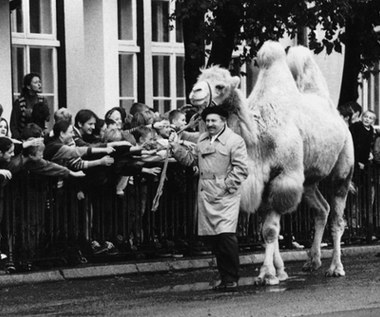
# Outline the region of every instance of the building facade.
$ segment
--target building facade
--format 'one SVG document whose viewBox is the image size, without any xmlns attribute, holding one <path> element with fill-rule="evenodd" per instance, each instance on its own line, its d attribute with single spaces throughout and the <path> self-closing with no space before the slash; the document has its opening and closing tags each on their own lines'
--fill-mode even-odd
<svg viewBox="0 0 380 317">
<path fill-rule="evenodd" d="M 184 48 L 180 22 L 168 23 L 168 17 L 175 8 L 175 2 L 170 0 L 26 0 L 18 1 L 0 0 L 0 39 L 2 44 L 0 48 L 0 103 L 5 108 L 4 117 L 9 118 L 13 99 L 17 97 L 21 89 L 23 75 L 30 72 L 41 73 L 43 88 L 43 94 L 48 100 L 52 112 L 60 107 L 66 107 L 74 113 L 83 108 L 90 108 L 102 117 L 107 110 L 119 104 L 128 110 L 132 103 L 138 101 L 146 103 L 162 113 L 183 105 L 186 101 L 183 66 L 184 62 Z M 334 102 L 338 100 L 343 63 L 342 55 L 334 54 L 329 56 L 318 55 L 317 58 L 328 81 L 329 86 Z M 376 97 L 366 98 L 368 92 L 365 87 L 361 96 L 365 107 L 378 103 L 379 89 L 375 90 L 376 80 L 366 88 Z M 252 88 L 257 70 L 245 67 L 246 76 L 242 81 L 242 88 L 248 95 Z M 12 3 L 22 3 L 11 10 Z M 296 43 L 288 40 L 288 44 Z"/>
</svg>

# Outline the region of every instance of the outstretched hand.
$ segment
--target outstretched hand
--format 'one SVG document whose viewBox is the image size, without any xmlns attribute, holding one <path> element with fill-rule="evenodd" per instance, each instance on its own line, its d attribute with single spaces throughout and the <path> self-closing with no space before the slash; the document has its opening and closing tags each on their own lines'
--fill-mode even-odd
<svg viewBox="0 0 380 317">
<path fill-rule="evenodd" d="M 107 155 L 108 156 L 103 156 L 105 157 L 101 158 L 101 161 L 102 165 L 109 166 L 113 164 L 114 162 L 114 158 L 111 157 Z"/>
<path fill-rule="evenodd" d="M 26 141 L 25 140 L 22 144 L 23 148 L 26 148 L 34 146 L 42 146 L 44 143 L 44 141 L 42 137 L 38 138 L 31 138 Z"/>
<path fill-rule="evenodd" d="M 144 168 L 143 167 L 142 172 L 146 174 L 150 174 L 156 176 L 161 173 L 161 168 L 159 167 L 155 167 L 151 168 Z"/>
<path fill-rule="evenodd" d="M 129 142 L 125 140 L 121 140 L 123 141 L 115 141 L 108 143 L 108 146 L 112 147 L 127 146 L 131 146 L 133 145 Z"/>
<path fill-rule="evenodd" d="M 109 154 L 114 152 L 116 150 L 112 147 L 106 147 L 105 150 L 106 153 Z"/>
<path fill-rule="evenodd" d="M 198 123 L 200 119 L 200 115 L 199 113 L 195 113 L 190 119 L 186 127 L 187 128 L 193 127 L 194 125 Z"/>
<path fill-rule="evenodd" d="M 4 179 L 10 179 L 8 180 L 12 179 L 12 174 L 9 170 L 5 169 L 0 169 L 0 175 L 2 175 L 6 178 Z"/>
<path fill-rule="evenodd" d="M 70 171 L 70 176 L 75 177 L 83 177 L 87 175 L 82 171 Z"/>
</svg>

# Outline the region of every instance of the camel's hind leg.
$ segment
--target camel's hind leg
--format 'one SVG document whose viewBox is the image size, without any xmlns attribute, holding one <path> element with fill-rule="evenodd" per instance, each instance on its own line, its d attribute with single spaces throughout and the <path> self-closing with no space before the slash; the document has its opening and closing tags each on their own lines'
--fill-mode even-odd
<svg viewBox="0 0 380 317">
<path fill-rule="evenodd" d="M 321 243 L 325 227 L 327 222 L 328 216 L 330 210 L 330 206 L 320 192 L 316 184 L 310 186 L 305 186 L 304 197 L 305 201 L 312 210 L 314 214 L 314 220 L 315 222 L 314 226 L 315 230 L 313 242 L 312 246 L 308 255 L 309 258 L 303 267 L 303 271 L 313 271 L 319 269 L 321 266 Z"/>
<path fill-rule="evenodd" d="M 332 260 L 331 264 L 329 268 L 326 272 L 326 276 L 335 276 L 333 277 L 345 276 L 345 272 L 341 260 L 341 238 L 344 232 L 346 222 L 343 217 L 346 202 L 347 194 L 343 196 L 335 195 L 331 202 L 331 233 L 333 241 L 333 251 Z"/>
<path fill-rule="evenodd" d="M 262 231 L 263 236 L 265 243 L 265 255 L 263 265 L 261 266 L 259 276 L 255 280 L 255 284 L 260 285 L 275 285 L 279 284 L 280 279 L 277 277 L 275 264 L 279 265 L 280 273 L 282 273 L 284 265 L 281 258 L 279 253 L 278 238 L 279 233 L 280 229 L 280 215 L 275 212 L 271 212 L 267 214 L 263 224 Z M 285 272 L 281 275 L 284 276 Z M 282 271 L 280 270 L 282 265 Z M 280 263 L 279 256 L 281 260 Z"/>
<path fill-rule="evenodd" d="M 348 193 L 351 182 L 353 171 L 353 152 L 352 139 L 348 138 L 345 147 L 341 153 L 337 162 L 332 172 L 332 176 L 331 178 L 333 191 L 330 199 L 331 215 L 331 233 L 333 241 L 333 250 L 332 261 L 330 266 L 326 273 L 326 276 L 333 276 L 337 277 L 346 275 L 341 260 L 341 238 L 344 232 L 345 227 L 344 212 Z"/>
</svg>

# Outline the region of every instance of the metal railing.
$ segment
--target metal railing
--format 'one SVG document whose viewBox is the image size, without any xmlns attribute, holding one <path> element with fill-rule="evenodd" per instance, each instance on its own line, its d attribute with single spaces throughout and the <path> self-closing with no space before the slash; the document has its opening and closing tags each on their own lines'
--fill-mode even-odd
<svg viewBox="0 0 380 317">
<path fill-rule="evenodd" d="M 0 250 L 8 255 L 8 262 L 22 268 L 31 269 L 31 263 L 35 266 L 62 265 L 73 265 L 84 261 L 107 262 L 114 260 L 135 260 L 144 257 L 154 257 L 165 254 L 165 250 L 172 249 L 185 255 L 197 255 L 199 250 L 204 250 L 196 235 L 196 204 L 197 178 L 191 171 L 175 163 L 169 164 L 167 179 L 157 212 L 151 212 L 152 203 L 158 184 L 158 179 L 152 176 L 136 177 L 131 178 L 123 196 L 117 196 L 114 185 L 97 185 L 93 178 L 90 184 L 73 179 L 64 180 L 63 187 L 61 180 L 26 173 L 14 176 L 13 180 L 0 190 Z M 354 180 L 357 192 L 349 194 L 345 211 L 347 225 L 343 240 L 345 244 L 358 243 L 371 243 L 374 236 L 379 236 L 380 230 L 380 168 L 374 166 L 355 175 Z M 281 233 L 284 237 L 282 247 L 291 247 L 293 239 L 307 247 L 310 243 L 313 233 L 313 224 L 312 211 L 302 202 L 297 211 L 290 215 L 283 216 Z M 242 249 L 257 250 L 262 244 L 259 215 L 250 215 L 242 213 L 239 218 L 238 231 L 239 242 Z M 112 242 L 116 248 L 95 249 L 90 245 L 95 239 L 101 246 L 106 241 Z M 330 189 L 322 184 L 322 192 L 327 196 Z M 327 227 L 324 240 L 329 243 L 329 231 Z M 77 199 L 80 191 L 84 191 L 84 199 Z"/>
</svg>

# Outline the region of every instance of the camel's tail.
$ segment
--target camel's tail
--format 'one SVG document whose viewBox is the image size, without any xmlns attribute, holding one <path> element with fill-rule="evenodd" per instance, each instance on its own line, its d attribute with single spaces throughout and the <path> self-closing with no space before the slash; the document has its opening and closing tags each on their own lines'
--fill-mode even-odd
<svg viewBox="0 0 380 317">
<path fill-rule="evenodd" d="M 330 95 L 326 81 L 318 65 L 314 59 L 311 51 L 307 48 L 303 46 L 290 47 L 287 54 L 287 62 L 298 88 L 301 93 L 314 93 L 324 98 L 330 99 Z"/>
</svg>

